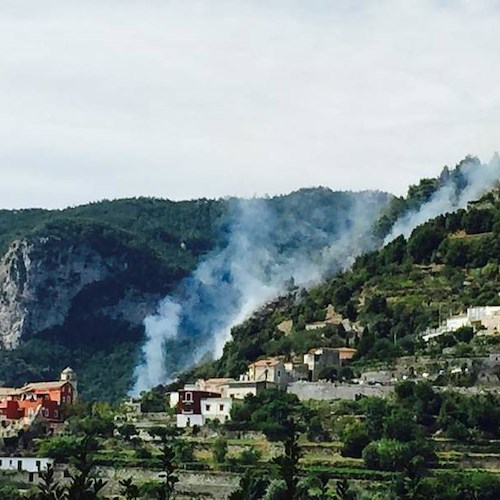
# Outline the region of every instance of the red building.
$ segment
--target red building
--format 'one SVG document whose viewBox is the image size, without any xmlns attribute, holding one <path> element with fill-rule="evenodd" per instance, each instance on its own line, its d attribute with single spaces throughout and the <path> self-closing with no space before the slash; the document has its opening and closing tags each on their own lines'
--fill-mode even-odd
<svg viewBox="0 0 500 500">
<path fill-rule="evenodd" d="M 72 404 L 75 400 L 77 395 L 76 376 L 72 369 L 67 368 L 61 375 L 61 380 L 50 382 L 39 382 L 27 384 L 21 388 L 0 388 L 0 418 L 11 420 L 28 419 L 30 422 L 36 418 L 40 418 L 48 422 L 62 422 L 64 419 L 64 409 L 65 405 Z"/>
</svg>

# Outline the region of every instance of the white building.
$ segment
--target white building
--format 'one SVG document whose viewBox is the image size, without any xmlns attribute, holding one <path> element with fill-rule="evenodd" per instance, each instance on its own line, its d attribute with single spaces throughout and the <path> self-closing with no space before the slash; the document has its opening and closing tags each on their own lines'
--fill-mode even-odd
<svg viewBox="0 0 500 500">
<path fill-rule="evenodd" d="M 230 419 L 230 414 L 232 406 L 232 398 L 224 398 L 223 397 L 219 398 L 201 399 L 201 410 L 204 421 L 204 423 L 208 420 L 219 420 L 222 424 Z"/>
<path fill-rule="evenodd" d="M 0 456 L 0 471 L 11 471 L 35 473 L 47 470 L 48 466 L 54 464 L 54 459 L 50 458 L 24 457 L 12 457 Z"/>
<path fill-rule="evenodd" d="M 240 400 L 244 400 L 246 396 L 251 395 L 256 395 L 263 390 L 272 388 L 276 388 L 276 384 L 273 382 L 267 382 L 265 381 L 259 382 L 247 380 L 241 380 L 229 382 L 222 387 L 222 397 Z"/>
<path fill-rule="evenodd" d="M 449 332 L 454 332 L 463 327 L 472 327 L 477 328 L 481 326 L 486 334 L 500 332 L 500 306 L 479 306 L 477 307 L 468 308 L 465 314 L 453 316 L 447 319 L 444 324 L 435 329 L 429 329 L 424 332 L 422 337 L 425 342 Z"/>
<path fill-rule="evenodd" d="M 209 398 L 202 398 L 200 401 L 200 410 L 192 413 L 186 412 L 178 413 L 176 416 L 176 426 L 179 428 L 191 427 L 195 425 L 200 426 L 204 426 L 208 420 L 217 420 L 222 423 L 227 422 L 230 418 L 230 414 L 232 407 L 232 398 L 216 397 L 211 397 Z"/>
</svg>

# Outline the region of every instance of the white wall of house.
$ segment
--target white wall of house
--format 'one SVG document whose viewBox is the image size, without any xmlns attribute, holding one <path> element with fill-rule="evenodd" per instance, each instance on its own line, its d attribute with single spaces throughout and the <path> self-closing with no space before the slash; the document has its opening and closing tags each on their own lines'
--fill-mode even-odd
<svg viewBox="0 0 500 500">
<path fill-rule="evenodd" d="M 203 415 L 199 414 L 177 414 L 176 419 L 176 426 L 179 428 L 191 427 L 195 425 L 199 426 L 203 426 L 204 422 Z"/>
<path fill-rule="evenodd" d="M 232 406 L 232 400 L 229 396 L 229 398 L 209 398 L 201 400 L 201 412 L 205 422 L 207 419 L 214 420 L 218 420 L 222 423 L 230 419 L 230 414 Z"/>
<path fill-rule="evenodd" d="M 244 384 L 233 384 L 227 385 L 222 388 L 222 397 L 226 398 L 238 399 L 243 400 L 248 394 L 257 395 L 257 385 L 247 382 Z"/>
<path fill-rule="evenodd" d="M 489 316 L 500 315 L 500 306 L 478 306 L 480 307 L 475 307 L 467 309 L 467 316 L 470 321 L 477 321 Z"/>
<path fill-rule="evenodd" d="M 177 392 L 171 392 L 169 396 L 169 404 L 171 408 L 175 408 L 177 404 L 179 401 L 179 393 Z"/>
<path fill-rule="evenodd" d="M 10 457 L 0 456 L 0 470 L 7 471 L 20 471 L 31 472 L 33 473 L 42 471 L 47 469 L 48 465 L 53 465 L 54 460 L 50 458 L 24 457 Z"/>
<path fill-rule="evenodd" d="M 457 316 L 447 319 L 446 322 L 446 327 L 448 331 L 454 331 L 464 326 L 468 326 L 470 325 L 470 321 L 467 315 L 459 315 L 461 316 Z"/>
</svg>

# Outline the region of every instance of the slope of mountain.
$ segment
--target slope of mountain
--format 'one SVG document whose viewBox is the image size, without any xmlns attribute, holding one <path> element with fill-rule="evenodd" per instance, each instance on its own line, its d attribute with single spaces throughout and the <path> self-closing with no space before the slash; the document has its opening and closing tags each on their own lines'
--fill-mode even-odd
<svg viewBox="0 0 500 500">
<path fill-rule="evenodd" d="M 244 371 L 248 363 L 262 356 L 283 355 L 292 358 L 318 346 L 346 346 L 357 347 L 360 361 L 387 360 L 414 352 L 420 346 L 417 334 L 429 327 L 437 326 L 439 320 L 452 313 L 457 314 L 471 306 L 500 305 L 500 188 L 496 188 L 464 209 L 442 215 L 416 227 L 407 240 L 402 235 L 382 248 L 358 257 L 351 268 L 308 290 L 296 290 L 268 305 L 232 331 L 232 341 L 226 344 L 222 358 L 216 362 L 200 366 L 193 372 L 186 374 L 185 379 L 200 376 L 237 376 Z M 285 321 L 293 327 L 286 332 L 281 328 Z M 320 325 L 323 321 L 323 328 L 307 328 L 311 324 Z"/>
<path fill-rule="evenodd" d="M 0 311 L 0 383 L 19 384 L 32 380 L 52 378 L 69 363 L 79 372 L 83 393 L 87 398 L 114 399 L 126 393 L 132 383 L 132 369 L 137 360 L 144 335 L 143 319 L 154 312 L 160 299 L 175 288 L 195 267 L 202 256 L 225 244 L 228 237 L 227 221 L 237 200 L 199 200 L 183 202 L 141 198 L 125 200 L 107 201 L 59 211 L 32 210 L 0 211 Z M 347 215 L 354 204 L 363 201 L 374 215 L 388 202 L 389 195 L 382 193 L 343 193 L 320 188 L 301 190 L 289 195 L 263 200 L 272 207 L 281 232 L 296 235 L 283 241 L 283 251 L 292 251 L 284 246 L 293 244 L 306 252 L 319 243 L 310 241 L 312 234 L 326 242 L 337 232 L 352 224 Z"/>
</svg>

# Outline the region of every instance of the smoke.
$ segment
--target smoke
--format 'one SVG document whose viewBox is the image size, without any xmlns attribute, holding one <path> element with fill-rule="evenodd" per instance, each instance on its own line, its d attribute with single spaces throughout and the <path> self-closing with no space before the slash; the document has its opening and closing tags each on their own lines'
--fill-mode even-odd
<svg viewBox="0 0 500 500">
<path fill-rule="evenodd" d="M 136 368 L 134 394 L 172 380 L 177 373 L 194 365 L 206 357 L 219 357 L 226 342 L 230 339 L 232 327 L 242 322 L 253 312 L 271 300 L 286 292 L 291 283 L 300 286 L 308 286 L 340 270 L 350 267 L 357 255 L 375 248 L 372 230 L 382 208 L 387 204 L 388 195 L 380 192 L 336 193 L 326 189 L 300 190 L 290 195 L 268 199 L 232 200 L 228 202 L 228 215 L 224 225 L 227 238 L 223 247 L 207 255 L 191 276 L 183 281 L 175 295 L 167 297 L 161 302 L 156 313 L 145 320 L 146 340 L 142 350 L 142 361 Z M 400 235 L 408 237 L 415 227 L 441 214 L 463 208 L 493 186 L 500 177 L 500 159 L 496 153 L 486 166 L 473 158 L 466 159 L 453 171 L 446 171 L 441 175 L 439 187 L 426 203 L 400 217 L 385 240 L 385 244 Z"/>
<path fill-rule="evenodd" d="M 488 164 L 483 164 L 476 158 L 466 158 L 448 178 L 444 178 L 440 187 L 432 196 L 429 201 L 420 206 L 417 210 L 410 211 L 398 219 L 392 228 L 390 234 L 385 238 L 384 245 L 402 234 L 407 239 L 416 227 L 433 218 L 442 214 L 455 211 L 462 208 L 466 208 L 468 203 L 479 198 L 483 194 L 493 187 L 494 183 L 500 179 L 500 157 L 496 152 Z"/>
<path fill-rule="evenodd" d="M 178 372 L 195 364 L 205 357 L 220 357 L 225 343 L 230 339 L 231 328 L 244 320 L 257 309 L 286 291 L 292 282 L 296 285 L 307 286 L 319 281 L 326 275 L 350 266 L 355 256 L 372 248 L 371 227 L 389 197 L 383 193 L 335 193 L 328 190 L 301 190 L 288 196 L 269 199 L 233 200 L 229 202 L 229 214 L 226 224 L 227 240 L 222 249 L 212 252 L 202 261 L 192 275 L 182 283 L 176 295 L 167 297 L 162 301 L 156 314 L 145 319 L 146 341 L 143 347 L 141 364 L 136 367 L 134 394 L 172 380 Z"/>
</svg>

